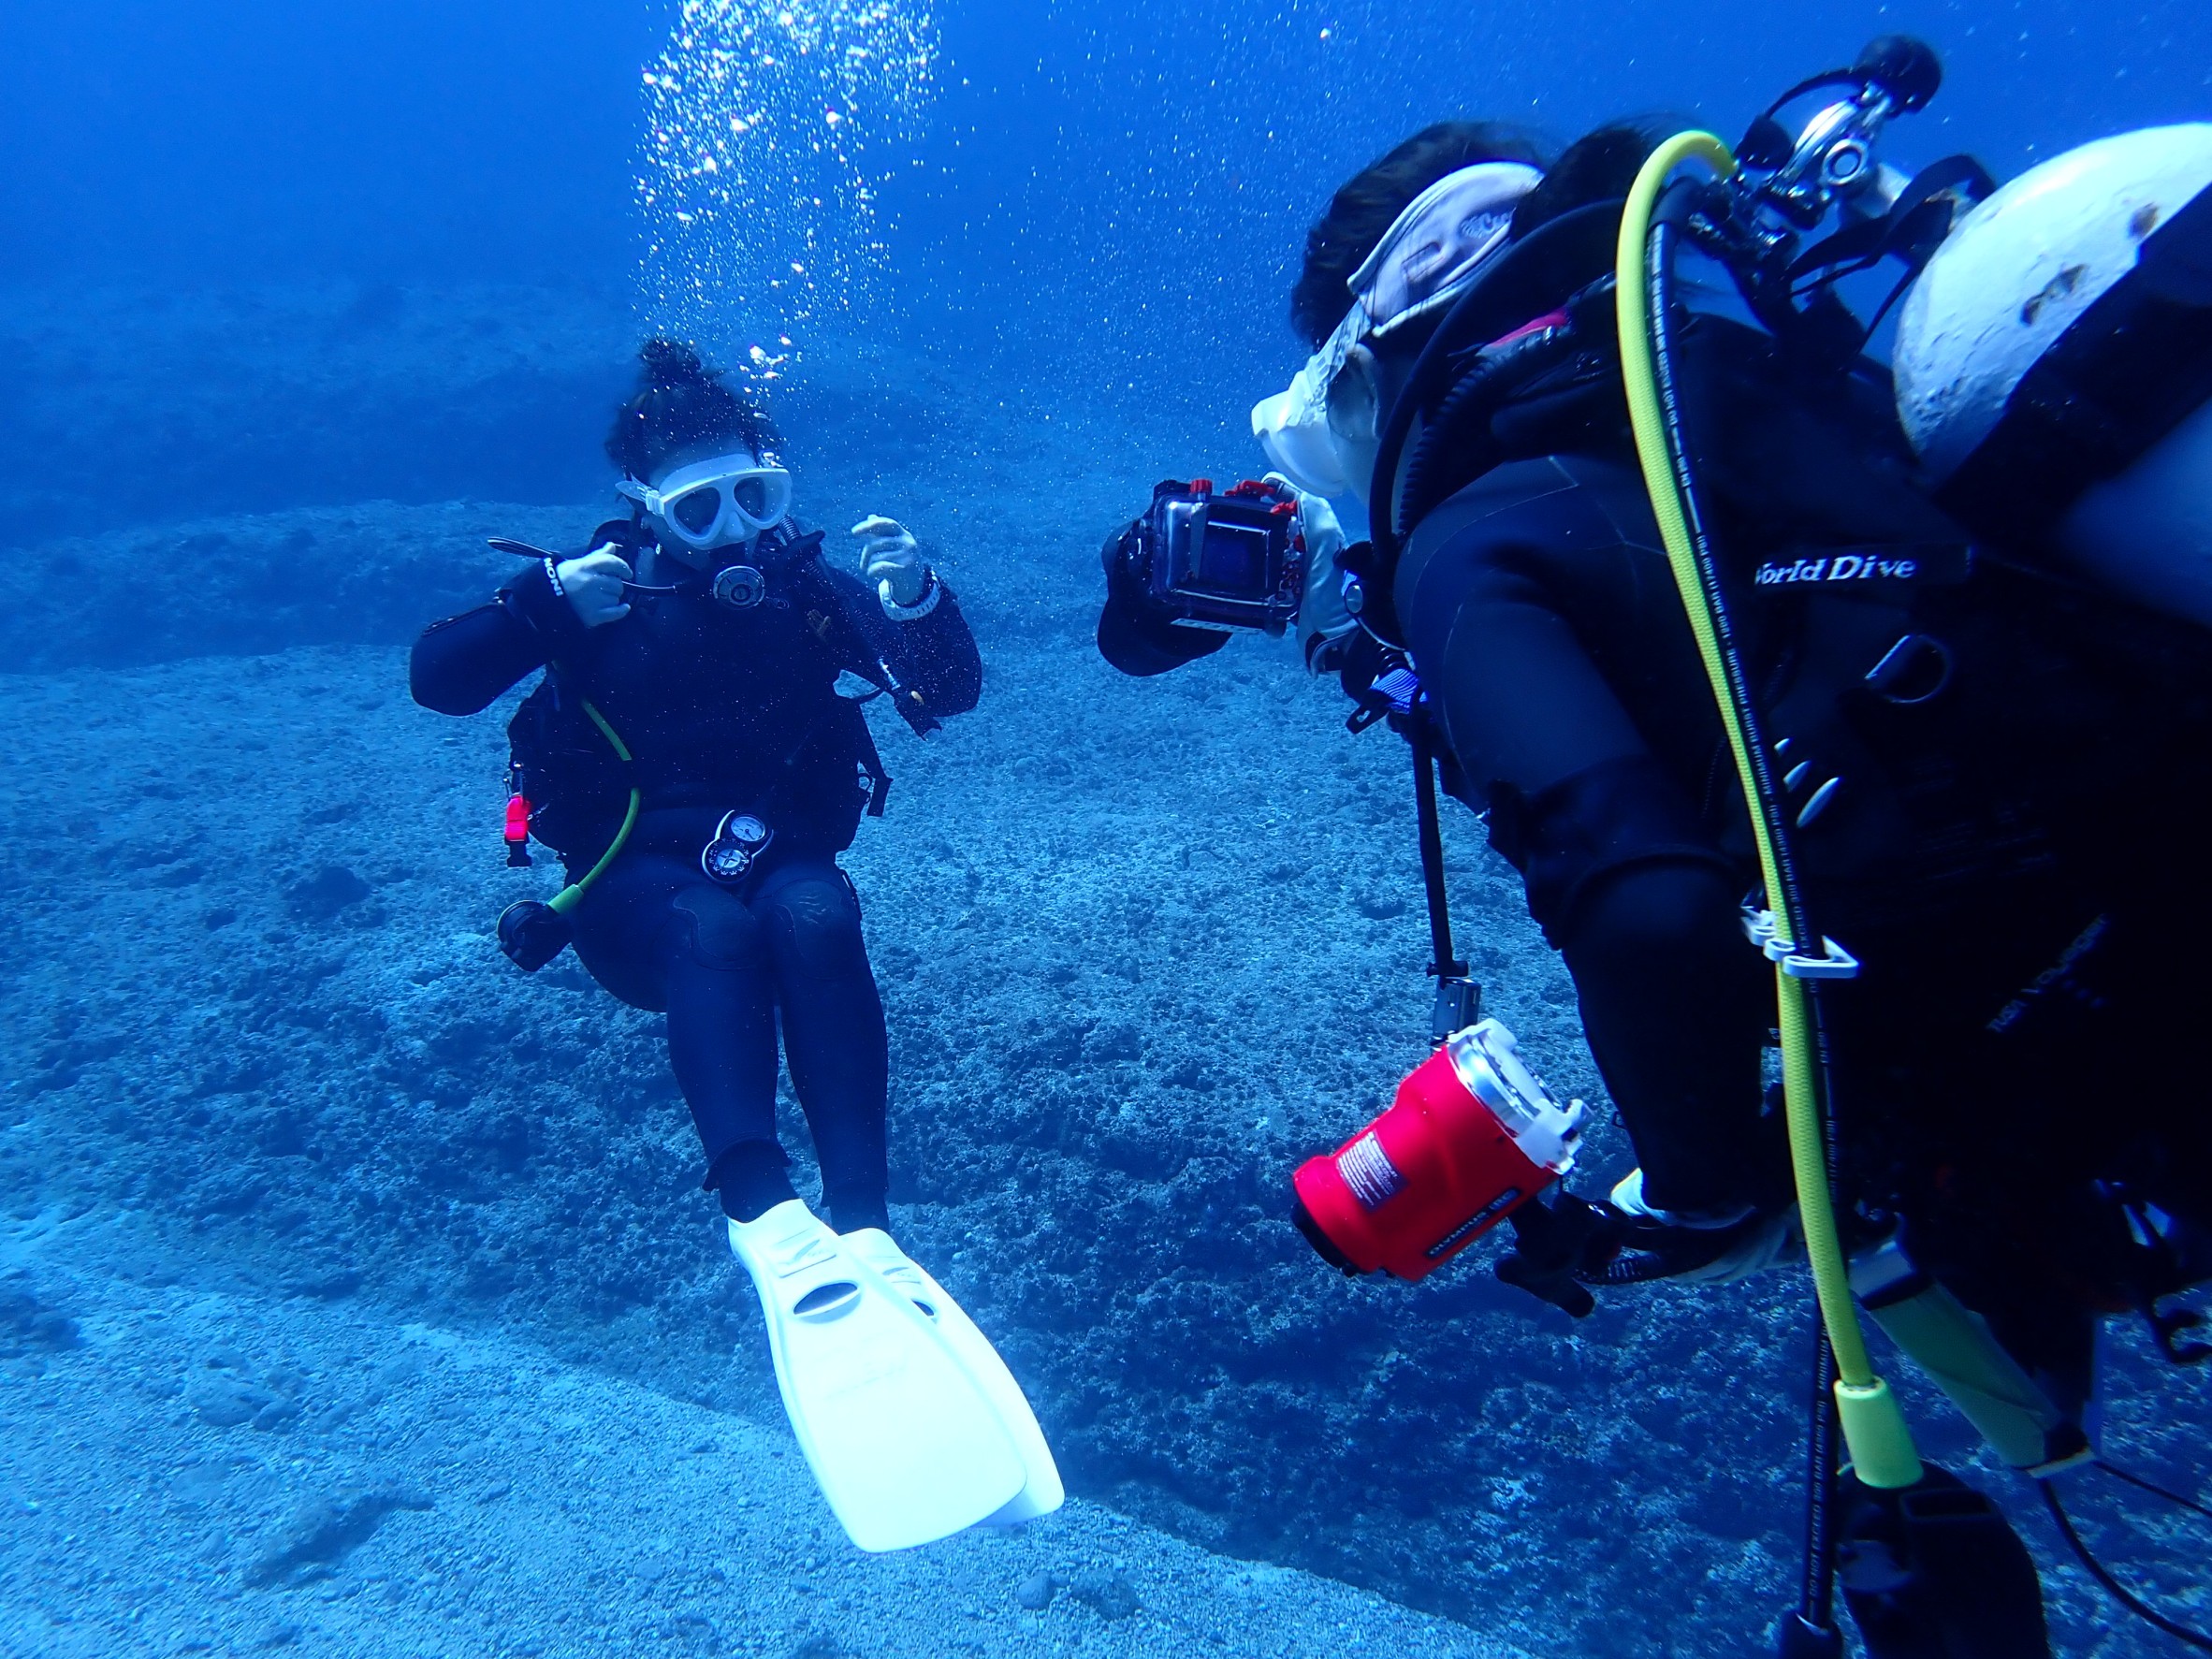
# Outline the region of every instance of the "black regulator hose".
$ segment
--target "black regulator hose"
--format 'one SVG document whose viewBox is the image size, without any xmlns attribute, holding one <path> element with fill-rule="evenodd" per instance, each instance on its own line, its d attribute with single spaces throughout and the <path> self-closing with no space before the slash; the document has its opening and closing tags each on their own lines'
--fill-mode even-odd
<svg viewBox="0 0 2212 1659">
<path fill-rule="evenodd" d="M 1469 344 L 1483 344 L 1565 302 L 1594 275 L 1610 268 L 1622 201 L 1613 198 L 1575 209 L 1543 224 L 1506 248 L 1450 308 L 1421 351 L 1383 427 L 1369 497 L 1371 543 L 1380 583 L 1390 585 L 1409 525 L 1402 522 L 1398 473 L 1415 421 L 1446 394 L 1453 357 Z"/>
<path fill-rule="evenodd" d="M 1835 1599 L 1838 1545 L 1836 1531 L 1840 1456 L 1840 1426 L 1833 1389 L 1837 1376 L 1834 1354 L 1825 1327 L 1815 1316 L 1816 1351 L 1809 1420 L 1807 1457 L 1807 1497 L 1798 1608 L 1784 1620 L 1779 1648 L 1781 1659 L 1830 1659 L 1842 1653 L 1842 1637 L 1836 1619 Z"/>
<path fill-rule="evenodd" d="M 1398 518 L 1410 527 L 1459 489 L 1497 465 L 1500 458 L 1489 423 L 1500 405 L 1541 373 L 1571 360 L 1586 348 L 1571 327 L 1553 327 L 1536 330 L 1496 350 L 1484 351 L 1446 394 L 1403 469 Z"/>
</svg>

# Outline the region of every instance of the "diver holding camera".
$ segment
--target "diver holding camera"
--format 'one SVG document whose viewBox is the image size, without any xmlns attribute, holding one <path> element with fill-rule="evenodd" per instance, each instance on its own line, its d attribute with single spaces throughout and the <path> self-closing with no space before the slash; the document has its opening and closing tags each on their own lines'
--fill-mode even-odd
<svg viewBox="0 0 2212 1659">
<path fill-rule="evenodd" d="M 1145 515 L 1109 537 L 1100 554 L 1111 594 L 1099 621 L 1099 652 L 1122 672 L 1142 677 L 1166 672 L 1219 649 L 1240 627 L 1279 635 L 1296 624 L 1311 659 L 1344 624 L 1329 592 L 1345 535 L 1327 500 L 1294 488 L 1278 473 L 1217 491 L 1212 479 L 1161 482 Z"/>
<path fill-rule="evenodd" d="M 1344 186 L 1312 231 L 1292 312 L 1314 353 L 1288 389 L 1253 409 L 1253 429 L 1288 488 L 1361 501 L 1374 532 L 1294 585 L 1343 606 L 1308 634 L 1308 662 L 1341 673 L 1358 728 L 1387 721 L 1413 744 L 1439 989 L 1437 1047 L 1379 1118 L 1296 1173 L 1297 1224 L 1337 1267 L 1418 1279 L 1503 1223 L 1517 1233 L 1500 1276 L 1577 1316 L 1609 1284 L 1740 1276 L 1806 1244 L 1823 1319 L 1806 1574 L 1782 1652 L 1837 1653 L 1836 1576 L 1875 1655 L 2047 1653 L 2033 1564 L 1989 1501 L 1920 1458 L 1859 1329 L 1871 1317 L 2057 1508 L 2056 1476 L 2088 1462 L 2097 1322 L 2132 1306 L 2176 1363 L 2207 1357 L 2174 1296 L 2212 1276 L 2212 1148 L 2185 1011 L 2212 996 L 2186 830 L 2212 811 L 2212 644 L 2203 633 L 2212 361 L 2212 128 L 2165 128 L 2064 158 L 2004 193 L 1966 157 L 1906 177 L 1875 160 L 1884 126 L 1932 98 L 1941 74 L 1928 48 L 1895 36 L 1778 98 L 1739 146 L 1635 124 L 1599 129 L 1554 160 L 1466 123 L 1427 128 Z M 1603 1201 L 1569 1195 L 1581 1113 L 1548 1094 L 1453 961 L 1434 827 L 1436 784 L 1477 812 L 1575 982 L 1586 1037 L 1640 1165 Z M 1125 670 L 1154 673 L 1217 648 L 1232 615 L 1190 611 L 1135 578 L 1161 538 L 1142 523 L 1110 543 L 1101 649 Z M 1897 392 L 1837 284 L 1886 260 L 1903 269 Z M 1674 267 L 1693 255 L 1720 268 L 1754 321 L 1693 303 Z M 1998 510 L 2034 484 L 2035 521 Z M 1778 1031 L 1781 1084 L 1762 1079 Z"/>
</svg>

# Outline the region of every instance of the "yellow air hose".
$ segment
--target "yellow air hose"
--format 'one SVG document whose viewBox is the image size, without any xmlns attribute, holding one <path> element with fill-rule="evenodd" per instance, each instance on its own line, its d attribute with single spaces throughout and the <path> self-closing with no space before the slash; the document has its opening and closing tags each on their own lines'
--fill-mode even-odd
<svg viewBox="0 0 2212 1659">
<path fill-rule="evenodd" d="M 625 815 L 618 833 L 600 858 L 585 875 L 558 893 L 548 903 L 549 910 L 565 916 L 579 904 L 589 887 L 602 876 L 622 851 L 633 828 L 641 808 L 641 793 L 633 784 L 630 791 Z M 632 764 L 633 758 L 616 731 L 589 700 L 582 702 L 583 710 L 606 739 L 626 767 Z"/>
<path fill-rule="evenodd" d="M 1685 131 L 1666 141 L 1644 164 L 1623 210 L 1618 244 L 1616 305 L 1624 384 L 1642 473 L 1678 588 L 1708 673 L 1750 810 L 1768 904 L 1780 910 L 1784 891 L 1781 857 L 1761 805 L 1750 730 L 1722 647 L 1722 633 L 1692 530 L 1693 507 L 1656 363 L 1661 298 L 1650 255 L 1652 221 L 1660 194 L 1678 167 L 1695 161 L 1724 176 L 1736 167 L 1728 146 L 1709 132 Z M 1778 960 L 1777 989 L 1786 1118 L 1799 1211 L 1821 1314 L 1837 1363 L 1836 1395 L 1841 1423 L 1856 1477 L 1870 1488 L 1910 1487 L 1921 1479 L 1921 1464 L 1900 1407 L 1872 1366 L 1850 1291 L 1846 1263 L 1836 1224 L 1821 1114 L 1817 1045 L 1807 985 Z"/>
</svg>

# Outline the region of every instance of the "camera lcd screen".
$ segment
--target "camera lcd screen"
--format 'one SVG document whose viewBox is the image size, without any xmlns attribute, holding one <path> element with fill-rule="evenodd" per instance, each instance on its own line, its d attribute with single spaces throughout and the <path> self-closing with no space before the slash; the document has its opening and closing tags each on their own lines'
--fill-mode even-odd
<svg viewBox="0 0 2212 1659">
<path fill-rule="evenodd" d="M 1270 535 L 1264 527 L 1208 520 L 1201 546 L 1195 550 L 1186 579 L 1191 587 L 1223 596 L 1258 601 L 1267 599 L 1275 586 L 1269 560 Z"/>
</svg>

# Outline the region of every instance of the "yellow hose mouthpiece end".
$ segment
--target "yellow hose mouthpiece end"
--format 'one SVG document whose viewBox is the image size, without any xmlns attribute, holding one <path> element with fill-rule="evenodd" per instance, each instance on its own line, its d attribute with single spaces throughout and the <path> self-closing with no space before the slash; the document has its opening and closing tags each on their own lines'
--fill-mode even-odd
<svg viewBox="0 0 2212 1659">
<path fill-rule="evenodd" d="M 1840 1380 L 1834 1385 L 1841 1423 L 1854 1472 L 1861 1484 L 1877 1489 L 1897 1490 L 1914 1486 L 1922 1478 L 1923 1469 L 1902 1413 L 1886 1382 L 1878 1376 L 1862 1385 Z"/>
</svg>

